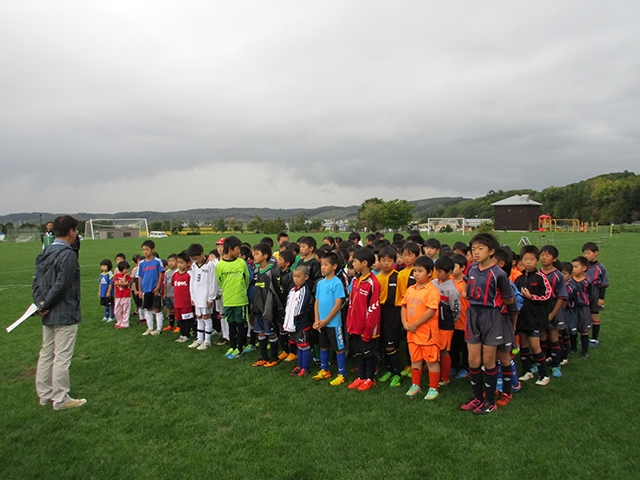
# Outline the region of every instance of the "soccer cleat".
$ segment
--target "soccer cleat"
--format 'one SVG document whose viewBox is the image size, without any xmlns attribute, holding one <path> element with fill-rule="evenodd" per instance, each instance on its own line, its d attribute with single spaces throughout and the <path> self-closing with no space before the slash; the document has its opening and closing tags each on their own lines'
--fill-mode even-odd
<svg viewBox="0 0 640 480">
<path fill-rule="evenodd" d="M 457 379 L 463 379 L 468 377 L 469 375 L 469 374 L 468 370 L 464 369 L 461 369 L 457 374 L 455 377 Z"/>
<path fill-rule="evenodd" d="M 445 381 L 441 380 L 438 382 L 438 386 L 440 387 L 445 386 L 450 384 L 450 381 Z"/>
<path fill-rule="evenodd" d="M 553 367 L 552 370 L 552 376 L 556 378 L 562 378 L 563 374 L 562 376 L 561 368 L 559 367 Z"/>
<path fill-rule="evenodd" d="M 406 377 L 410 377 L 411 375 L 411 367 L 409 366 L 407 366 L 402 370 L 401 375 L 401 376 Z"/>
<path fill-rule="evenodd" d="M 426 396 L 425 395 L 424 400 L 434 400 L 438 397 L 439 393 L 437 389 L 433 388 L 429 388 L 429 389 Z"/>
<path fill-rule="evenodd" d="M 267 362 L 268 364 L 267 360 L 260 359 L 252 364 L 253 367 L 257 367 L 264 366 Z"/>
<path fill-rule="evenodd" d="M 292 375 L 296 375 L 300 372 L 301 368 L 300 366 L 296 366 L 291 372 Z"/>
<path fill-rule="evenodd" d="M 297 355 L 292 353 L 288 354 L 287 358 L 283 359 L 285 360 L 283 361 L 290 362 L 297 360 Z"/>
<path fill-rule="evenodd" d="M 473 411 L 484 404 L 483 400 L 477 399 L 478 398 L 473 398 L 472 400 L 460 406 L 461 410 L 468 411 Z"/>
<path fill-rule="evenodd" d="M 147 336 L 151 335 L 152 331 L 149 329 L 148 329 L 141 335 L 143 336 Z"/>
<path fill-rule="evenodd" d="M 572 354 L 578 353 L 578 349 L 576 348 L 571 348 L 570 353 L 574 353 Z"/>
<path fill-rule="evenodd" d="M 329 382 L 330 385 L 333 386 L 337 386 L 341 385 L 346 382 L 346 378 L 343 375 L 339 374 L 334 379 Z"/>
<path fill-rule="evenodd" d="M 365 391 L 370 389 L 376 385 L 376 381 L 366 378 L 368 379 L 363 380 L 357 388 L 358 391 Z"/>
<path fill-rule="evenodd" d="M 289 354 L 286 352 L 282 351 L 278 356 L 278 359 L 281 360 L 285 360 L 288 356 Z"/>
<path fill-rule="evenodd" d="M 62 405 L 57 407 L 55 406 L 52 408 L 55 410 L 64 410 L 82 406 L 83 405 L 88 401 L 85 399 L 69 399 L 67 402 Z"/>
<path fill-rule="evenodd" d="M 504 393 L 502 393 L 496 403 L 497 403 L 498 406 L 503 407 L 507 405 L 512 399 L 512 395 Z"/>
<path fill-rule="evenodd" d="M 583 352 L 580 357 L 582 360 L 586 360 L 590 357 L 589 356 L 588 352 Z"/>
<path fill-rule="evenodd" d="M 104 316 L 106 317 L 103 317 L 101 321 L 106 322 L 108 319 L 108 317 Z"/>
<path fill-rule="evenodd" d="M 206 350 L 211 347 L 211 344 L 208 342 L 203 342 L 199 347 L 198 345 L 197 350 L 201 351 Z"/>
<path fill-rule="evenodd" d="M 173 329 L 173 333 L 180 333 L 180 327 L 176 327 Z"/>
<path fill-rule="evenodd" d="M 153 330 L 151 333 L 152 336 L 156 336 L 160 335 L 161 331 L 159 330 Z"/>
<path fill-rule="evenodd" d="M 230 354 L 226 357 L 229 359 L 235 359 L 243 355 L 244 352 L 240 352 L 238 349 L 234 349 L 231 354 Z"/>
<path fill-rule="evenodd" d="M 377 380 L 380 382 L 386 382 L 390 380 L 392 376 L 392 373 L 388 371 L 384 374 Z"/>
<path fill-rule="evenodd" d="M 549 384 L 550 380 L 550 378 L 548 377 L 544 377 L 539 379 L 534 383 L 537 385 L 541 386 L 545 386 Z"/>
<path fill-rule="evenodd" d="M 227 344 L 229 342 L 226 339 L 222 338 L 216 344 L 216 346 L 223 346 Z"/>
<path fill-rule="evenodd" d="M 204 342 L 198 341 L 200 340 L 195 340 L 192 344 L 187 347 L 190 348 L 197 348 Z"/>
<path fill-rule="evenodd" d="M 328 371 L 324 370 L 320 370 L 316 375 L 311 378 L 316 381 L 325 379 L 333 377 L 332 376 L 332 374 Z"/>
<path fill-rule="evenodd" d="M 402 381 L 402 377 L 399 375 L 394 375 L 391 379 L 390 384 L 389 382 L 389 387 L 398 387 L 401 385 Z"/>
<path fill-rule="evenodd" d="M 273 361 L 267 361 L 263 366 L 266 368 L 270 368 L 278 365 L 279 363 L 279 361 L 277 360 Z"/>
<path fill-rule="evenodd" d="M 115 321 L 115 319 L 113 318 L 109 318 L 107 321 L 107 323 L 110 323 Z"/>
<path fill-rule="evenodd" d="M 517 382 L 519 383 L 513 383 L 512 386 L 512 393 L 516 393 L 520 391 L 522 387 L 521 383 Z"/>
<path fill-rule="evenodd" d="M 299 377 L 303 377 L 309 375 L 310 372 L 303 368 L 301 368 L 297 375 Z"/>
<path fill-rule="evenodd" d="M 180 336 L 179 338 L 174 341 L 177 343 L 184 343 L 188 341 L 188 337 L 184 336 Z"/>
<path fill-rule="evenodd" d="M 228 358 L 229 358 L 229 354 L 230 356 L 234 351 L 234 349 L 233 348 L 229 348 L 225 354 L 223 355 Z"/>
<path fill-rule="evenodd" d="M 353 382 L 349 384 L 347 388 L 350 389 L 357 389 L 364 381 L 363 379 L 357 378 L 353 381 Z"/>
<path fill-rule="evenodd" d="M 244 348 L 243 352 L 246 353 L 250 353 L 256 350 L 256 349 L 255 345 L 251 344 L 249 344 Z"/>
<path fill-rule="evenodd" d="M 594 347 L 599 345 L 599 340 L 595 339 L 590 339 L 589 342 L 590 346 Z"/>
<path fill-rule="evenodd" d="M 421 393 L 421 387 L 415 384 L 412 384 L 408 391 L 407 391 L 405 395 L 410 398 L 414 398 Z"/>
<path fill-rule="evenodd" d="M 171 331 L 175 328 L 173 327 L 169 325 L 169 326 L 166 327 L 161 330 L 163 331 Z"/>
<path fill-rule="evenodd" d="M 534 378 L 534 376 L 532 372 L 525 372 L 522 376 L 517 379 L 520 381 L 526 381 L 530 380 Z"/>
<path fill-rule="evenodd" d="M 538 366 L 535 364 L 534 364 L 531 369 L 531 373 L 538 373 Z"/>
<path fill-rule="evenodd" d="M 494 411 L 498 408 L 496 404 L 488 404 L 487 402 L 483 402 L 482 405 L 479 406 L 472 411 L 474 412 L 472 413 L 481 415 L 488 414 Z"/>
<path fill-rule="evenodd" d="M 560 366 L 564 366 L 568 364 L 568 359 L 564 359 L 560 362 Z"/>
</svg>

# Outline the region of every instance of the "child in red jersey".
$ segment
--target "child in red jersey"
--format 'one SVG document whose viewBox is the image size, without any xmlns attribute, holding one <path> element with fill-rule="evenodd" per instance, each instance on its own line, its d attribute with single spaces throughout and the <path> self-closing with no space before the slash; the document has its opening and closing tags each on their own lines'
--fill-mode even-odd
<svg viewBox="0 0 640 480">
<path fill-rule="evenodd" d="M 174 272 L 171 279 L 174 295 L 174 316 L 180 329 L 180 336 L 175 343 L 184 343 L 188 341 L 193 322 L 194 317 L 190 291 L 191 274 L 189 268 L 190 257 L 187 253 L 183 252 L 177 255 L 176 262 L 177 271 Z"/>
<path fill-rule="evenodd" d="M 115 299 L 114 314 L 116 322 L 115 327 L 116 329 L 129 328 L 129 322 L 131 303 L 131 289 L 130 287 L 133 280 L 129 274 L 130 265 L 125 259 L 117 264 L 118 273 L 115 273 L 113 279 L 113 283 L 115 290 Z"/>
<path fill-rule="evenodd" d="M 347 388 L 362 391 L 370 389 L 375 385 L 376 352 L 380 328 L 380 285 L 377 279 L 371 272 L 371 267 L 375 261 L 375 256 L 372 250 L 365 248 L 361 248 L 354 252 L 353 264 L 355 271 L 361 275 L 355 280 L 350 296 L 350 303 L 347 315 L 347 330 L 353 338 L 358 367 L 358 378 L 350 384 Z"/>
</svg>

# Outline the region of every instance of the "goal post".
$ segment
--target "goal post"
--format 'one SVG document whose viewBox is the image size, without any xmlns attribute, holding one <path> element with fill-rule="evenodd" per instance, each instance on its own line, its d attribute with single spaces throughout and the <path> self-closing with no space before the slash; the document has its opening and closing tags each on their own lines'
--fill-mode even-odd
<svg viewBox="0 0 640 480">
<path fill-rule="evenodd" d="M 440 233 L 444 229 L 450 227 L 453 232 L 460 232 L 464 235 L 467 229 L 467 223 L 465 217 L 434 217 L 432 218 L 428 218 L 427 225 L 427 234 L 436 233 Z"/>
<path fill-rule="evenodd" d="M 85 226 L 84 239 L 91 239 L 95 240 L 100 239 L 129 238 L 149 237 L 149 233 L 147 219 L 143 218 L 119 219 L 105 219 L 95 218 L 86 221 Z"/>
</svg>

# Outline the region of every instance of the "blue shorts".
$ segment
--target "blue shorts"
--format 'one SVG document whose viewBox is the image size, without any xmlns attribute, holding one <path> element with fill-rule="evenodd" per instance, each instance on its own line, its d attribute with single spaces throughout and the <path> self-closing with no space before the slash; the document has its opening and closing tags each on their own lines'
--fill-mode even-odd
<svg viewBox="0 0 640 480">
<path fill-rule="evenodd" d="M 275 332 L 275 328 L 273 322 L 267 320 L 262 316 L 258 314 L 254 314 L 254 322 L 253 329 L 256 334 L 262 333 L 266 335 L 273 335 Z"/>
</svg>

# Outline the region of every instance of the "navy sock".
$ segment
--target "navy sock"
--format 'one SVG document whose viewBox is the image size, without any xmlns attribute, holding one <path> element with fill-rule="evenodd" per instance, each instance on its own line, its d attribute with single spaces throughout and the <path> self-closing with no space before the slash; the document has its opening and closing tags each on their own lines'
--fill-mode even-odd
<svg viewBox="0 0 640 480">
<path fill-rule="evenodd" d="M 588 333 L 586 334 L 582 334 L 581 337 L 582 353 L 584 354 L 588 353 L 589 345 L 589 337 Z"/>
<path fill-rule="evenodd" d="M 320 353 L 320 357 L 321 369 L 327 371 L 329 370 L 329 350 L 322 350 L 321 348 Z"/>
<path fill-rule="evenodd" d="M 548 377 L 548 372 L 546 363 L 546 359 L 545 355 L 543 351 L 540 352 L 534 355 L 534 356 L 536 363 L 538 367 L 539 377 L 541 379 L 545 377 Z"/>
<path fill-rule="evenodd" d="M 389 361 L 390 367 L 391 365 L 390 370 L 393 375 L 400 375 L 401 371 L 400 362 L 397 350 L 393 350 L 393 352 L 387 352 L 387 357 Z"/>
<path fill-rule="evenodd" d="M 263 360 L 268 360 L 268 356 L 267 347 L 268 340 L 267 337 L 260 337 L 258 338 L 259 342 L 259 347 L 262 361 Z"/>
<path fill-rule="evenodd" d="M 483 400 L 483 379 L 482 370 L 479 368 L 472 368 L 471 366 L 469 370 L 470 374 L 470 379 L 473 390 L 474 397 L 479 400 Z"/>
<path fill-rule="evenodd" d="M 512 383 L 513 373 L 511 363 L 507 365 L 501 365 L 502 372 L 503 388 L 503 392 L 510 395 L 512 392 Z"/>
<path fill-rule="evenodd" d="M 551 352 L 552 364 L 554 368 L 559 366 L 562 358 L 560 343 L 558 342 L 557 342 L 550 343 Z"/>
<path fill-rule="evenodd" d="M 336 354 L 336 358 L 338 366 L 338 373 L 346 377 L 346 356 L 344 352 Z"/>
<path fill-rule="evenodd" d="M 366 358 L 366 377 L 372 381 L 375 381 L 375 372 L 377 364 L 377 361 L 374 355 Z"/>
<path fill-rule="evenodd" d="M 577 335 L 571 335 L 570 338 L 570 342 L 571 350 L 573 351 L 577 351 Z"/>
<path fill-rule="evenodd" d="M 599 333 L 600 329 L 600 323 L 593 323 L 592 326 L 592 339 L 594 340 L 598 340 Z"/>
<path fill-rule="evenodd" d="M 277 336 L 273 338 L 269 338 L 270 354 L 270 360 L 275 362 L 279 361 L 278 356 L 278 338 Z"/>
<path fill-rule="evenodd" d="M 366 359 L 361 355 L 357 355 L 358 377 L 363 380 L 367 378 L 367 370 Z"/>
<path fill-rule="evenodd" d="M 521 347 L 520 352 L 520 357 L 523 368 L 524 373 L 531 372 L 531 367 L 530 348 L 528 347 Z"/>
<path fill-rule="evenodd" d="M 491 369 L 485 368 L 485 400 L 487 404 L 494 405 L 495 403 L 495 395 L 497 380 L 497 376 L 498 370 L 496 365 Z"/>
</svg>

